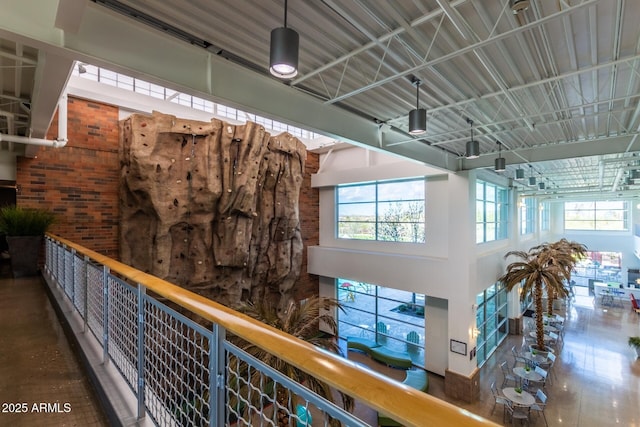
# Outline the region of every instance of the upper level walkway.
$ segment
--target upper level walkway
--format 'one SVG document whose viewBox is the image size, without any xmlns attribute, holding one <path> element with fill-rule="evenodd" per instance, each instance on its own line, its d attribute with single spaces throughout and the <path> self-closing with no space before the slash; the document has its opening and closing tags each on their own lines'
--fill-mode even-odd
<svg viewBox="0 0 640 427">
<path fill-rule="evenodd" d="M 107 420 L 79 361 L 68 341 L 58 318 L 46 293 L 44 281 L 40 276 L 13 279 L 4 262 L 0 267 L 0 379 L 0 426 L 108 426 Z"/>
</svg>

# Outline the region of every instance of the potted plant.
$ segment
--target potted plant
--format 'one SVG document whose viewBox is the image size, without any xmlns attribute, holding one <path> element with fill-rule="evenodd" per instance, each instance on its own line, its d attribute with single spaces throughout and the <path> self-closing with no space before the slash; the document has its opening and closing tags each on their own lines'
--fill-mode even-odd
<svg viewBox="0 0 640 427">
<path fill-rule="evenodd" d="M 51 211 L 44 209 L 24 208 L 11 205 L 0 208 L 0 233 L 5 234 L 8 246 L 12 269 L 14 277 L 32 276 L 38 274 L 38 257 L 43 235 L 55 221 L 55 215 Z"/>
<path fill-rule="evenodd" d="M 512 256 L 522 259 L 508 265 L 506 273 L 497 280 L 504 284 L 507 291 L 511 291 L 517 286 L 522 286 L 521 299 L 525 299 L 530 293 L 534 299 L 536 335 L 536 344 L 530 347 L 541 353 L 549 350 L 544 342 L 543 295 L 546 291 L 547 296 L 554 295 L 561 297 L 568 297 L 569 290 L 564 285 L 564 281 L 570 282 L 571 273 L 579 256 L 586 252 L 586 246 L 563 239 L 554 243 L 547 243 L 531 248 L 528 252 L 522 251 L 511 251 L 506 254 L 505 258 Z"/>
<path fill-rule="evenodd" d="M 634 348 L 635 351 L 638 358 L 640 358 L 640 337 L 636 336 L 632 336 L 634 337 L 629 337 L 628 344 L 630 347 Z"/>
</svg>

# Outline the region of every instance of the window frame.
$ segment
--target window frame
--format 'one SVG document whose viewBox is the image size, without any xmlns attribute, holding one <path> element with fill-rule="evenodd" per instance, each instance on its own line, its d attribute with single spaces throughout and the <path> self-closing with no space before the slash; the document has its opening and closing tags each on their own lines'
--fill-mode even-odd
<svg viewBox="0 0 640 427">
<path fill-rule="evenodd" d="M 425 244 L 426 240 L 426 181 L 425 177 L 403 179 L 366 182 L 340 185 L 336 187 L 335 195 L 336 211 L 335 233 L 337 239 L 380 242 L 407 243 Z M 396 198 L 381 195 L 385 192 L 385 186 L 392 186 L 400 184 L 422 184 L 411 191 L 419 190 L 418 197 L 407 197 L 403 195 Z M 361 190 L 364 195 L 356 196 L 351 201 L 346 197 L 341 201 L 341 192 L 348 189 Z M 349 215 L 344 213 L 352 209 L 358 210 L 358 206 L 364 212 L 368 206 L 369 213 L 352 213 L 351 216 L 363 216 L 358 220 L 346 220 Z M 414 217 L 407 219 L 393 218 L 394 215 L 409 215 Z M 359 228 L 361 233 L 354 232 Z"/>
<path fill-rule="evenodd" d="M 565 230 L 578 231 L 605 232 L 626 232 L 630 231 L 630 221 L 629 202 L 625 200 L 606 201 L 602 200 L 591 200 L 587 201 L 565 201 L 563 204 L 563 225 Z M 601 215 L 613 212 L 621 214 L 621 219 L 614 218 L 612 219 Z M 621 228 L 599 227 L 599 224 L 617 224 L 621 224 Z M 622 204 L 622 208 L 614 208 L 605 205 Z M 573 213 L 575 217 L 567 219 L 568 213 Z M 568 209 L 567 207 L 572 205 L 576 207 Z M 577 224 L 582 224 L 582 227 L 577 227 Z M 580 219 L 581 215 L 584 219 Z"/>
<path fill-rule="evenodd" d="M 476 201 L 476 244 L 508 239 L 509 235 L 509 224 L 510 220 L 509 207 L 509 188 L 486 181 L 481 180 L 477 180 L 475 197 Z M 489 233 L 492 237 L 488 238 Z M 480 232 L 482 233 L 481 239 Z"/>
</svg>

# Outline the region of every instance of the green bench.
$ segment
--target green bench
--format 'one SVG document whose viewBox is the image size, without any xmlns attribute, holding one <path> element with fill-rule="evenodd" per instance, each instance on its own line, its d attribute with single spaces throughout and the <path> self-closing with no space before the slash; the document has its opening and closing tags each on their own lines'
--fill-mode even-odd
<svg viewBox="0 0 640 427">
<path fill-rule="evenodd" d="M 395 351 L 384 346 L 379 346 L 370 349 L 370 355 L 373 359 L 386 364 L 387 365 L 393 367 L 408 369 L 412 367 L 412 361 L 408 354 L 409 353 Z"/>
<path fill-rule="evenodd" d="M 428 390 L 429 384 L 427 371 L 420 369 L 416 369 L 412 370 L 407 370 L 405 380 L 401 383 L 426 393 Z M 400 427 L 403 425 L 392 419 L 382 414 L 378 413 L 378 425 L 382 427 Z"/>
<path fill-rule="evenodd" d="M 380 346 L 379 344 L 372 340 L 367 339 L 362 337 L 356 337 L 348 336 L 347 339 L 347 349 L 356 349 L 364 352 L 370 354 L 372 348 L 375 348 Z"/>
</svg>

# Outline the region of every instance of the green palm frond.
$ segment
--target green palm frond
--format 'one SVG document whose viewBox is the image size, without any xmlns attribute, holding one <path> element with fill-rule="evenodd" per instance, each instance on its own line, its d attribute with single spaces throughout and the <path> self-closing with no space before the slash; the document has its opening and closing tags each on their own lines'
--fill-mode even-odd
<svg viewBox="0 0 640 427">
<path fill-rule="evenodd" d="M 338 300 L 314 296 L 302 301 L 291 301 L 279 315 L 276 306 L 265 300 L 258 303 L 249 302 L 239 309 L 240 311 L 264 323 L 316 346 L 337 354 L 343 354 L 336 339 L 337 333 L 337 324 L 332 313 L 336 308 L 342 310 L 342 306 Z M 234 337 L 233 342 L 243 350 L 295 381 L 305 386 L 319 395 L 330 401 L 335 402 L 333 390 L 328 384 L 299 369 L 277 357 L 246 341 Z M 255 370 L 248 370 L 245 365 L 241 370 L 243 375 L 250 375 L 252 386 L 257 388 L 264 387 L 264 376 Z M 339 392 L 342 407 L 349 411 L 353 409 L 354 399 Z M 294 397 L 287 390 L 282 392 L 280 398 L 289 403 Z M 325 334 L 320 331 L 320 323 L 329 330 L 330 335 Z M 340 423 L 332 419 L 330 424 L 337 427 Z M 239 393 L 249 393 L 249 387 L 245 387 Z"/>
</svg>

